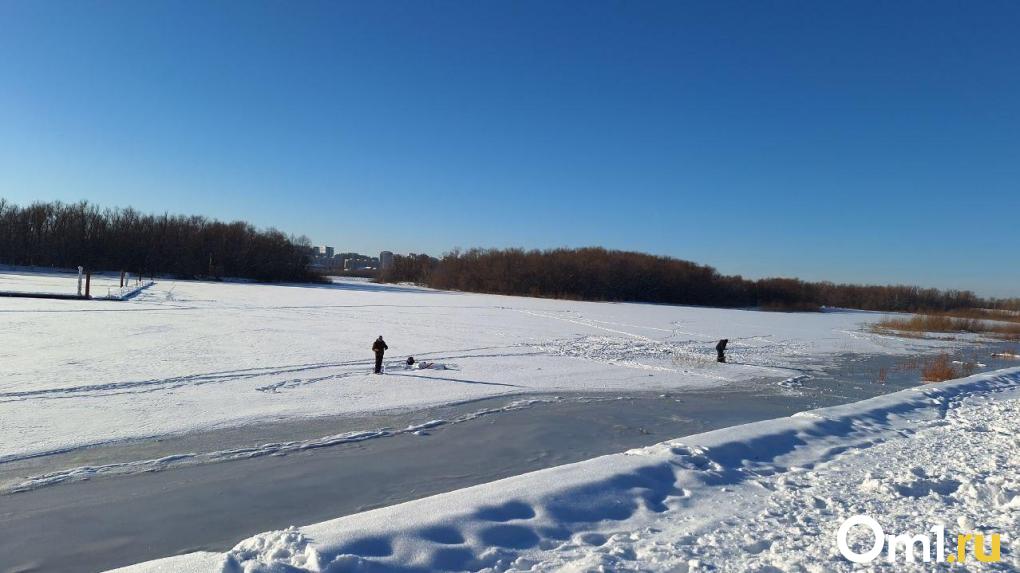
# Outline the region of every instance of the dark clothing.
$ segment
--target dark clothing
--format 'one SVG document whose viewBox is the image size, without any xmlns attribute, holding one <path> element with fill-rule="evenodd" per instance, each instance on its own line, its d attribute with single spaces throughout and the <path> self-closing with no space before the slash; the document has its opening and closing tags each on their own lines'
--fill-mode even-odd
<svg viewBox="0 0 1020 573">
<path fill-rule="evenodd" d="M 380 336 L 371 347 L 375 354 L 375 373 L 381 373 L 382 369 L 382 364 L 384 352 L 389 348 Z"/>
<path fill-rule="evenodd" d="M 721 363 L 726 363 L 725 352 L 728 343 L 728 339 L 721 339 L 716 346 L 717 354 L 717 361 Z"/>
</svg>

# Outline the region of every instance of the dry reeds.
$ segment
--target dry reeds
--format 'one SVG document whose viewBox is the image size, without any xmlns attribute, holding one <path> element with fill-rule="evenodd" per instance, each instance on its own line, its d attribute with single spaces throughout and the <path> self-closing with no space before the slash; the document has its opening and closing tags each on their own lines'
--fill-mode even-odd
<svg viewBox="0 0 1020 573">
<path fill-rule="evenodd" d="M 948 354 L 943 353 L 925 363 L 921 370 L 923 382 L 939 382 L 954 379 L 960 377 L 959 373 L 952 363 Z"/>
<path fill-rule="evenodd" d="M 972 308 L 961 308 L 939 313 L 950 317 L 1009 322 L 1015 322 L 1020 323 L 1020 313 L 1015 311 L 994 309 Z"/>
<path fill-rule="evenodd" d="M 953 317 L 947 314 L 924 314 L 913 316 L 909 318 L 894 318 L 875 323 L 874 328 L 878 330 L 889 331 L 896 331 L 902 333 L 967 333 L 991 335 L 1009 340 L 1020 340 L 1020 323 L 1004 323 L 986 319 Z"/>
</svg>

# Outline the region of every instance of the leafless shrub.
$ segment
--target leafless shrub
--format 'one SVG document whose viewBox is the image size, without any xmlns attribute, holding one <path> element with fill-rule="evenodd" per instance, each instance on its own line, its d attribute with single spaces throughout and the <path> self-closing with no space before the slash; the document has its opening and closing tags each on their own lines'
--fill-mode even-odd
<svg viewBox="0 0 1020 573">
<path fill-rule="evenodd" d="M 943 353 L 925 363 L 921 370 L 923 382 L 939 382 L 959 378 L 960 374 L 953 365 L 948 354 Z"/>
</svg>

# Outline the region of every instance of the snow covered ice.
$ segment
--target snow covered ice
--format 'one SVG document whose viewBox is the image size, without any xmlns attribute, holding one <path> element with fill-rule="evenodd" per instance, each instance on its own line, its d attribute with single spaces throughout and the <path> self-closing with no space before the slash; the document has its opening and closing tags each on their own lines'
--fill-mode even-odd
<svg viewBox="0 0 1020 573">
<path fill-rule="evenodd" d="M 795 393 L 841 354 L 910 356 L 961 345 L 965 339 L 901 338 L 872 332 L 867 325 L 886 315 L 865 312 L 781 313 L 639 304 L 591 303 L 447 292 L 353 281 L 314 286 L 159 281 L 127 301 L 0 299 L 5 328 L 0 331 L 0 465 L 99 445 L 301 419 L 398 411 L 512 395 L 504 409 L 463 414 L 479 417 L 522 408 L 557 392 L 669 392 L 712 389 L 769 378 L 781 392 Z M 134 566 L 131 571 L 578 570 L 683 570 L 829 571 L 847 569 L 830 540 L 843 515 L 864 511 L 887 520 L 890 530 L 941 519 L 948 527 L 1014 532 L 1017 512 L 1016 370 L 912 390 L 848 406 L 677 439 L 651 447 L 554 468 L 318 524 L 270 532 L 242 541 L 229 553 L 199 553 Z M 421 435 L 452 420 L 438 419 L 407 426 L 324 435 L 310 439 L 65 468 L 0 485 L 7 492 L 114 474 L 299 451 L 398 434 Z M 13 273 L 0 276 L 10 289 L 58 288 L 66 278 Z M 372 376 L 371 342 L 381 333 L 389 344 L 385 376 Z M 729 338 L 728 364 L 715 363 L 715 341 Z M 404 369 L 407 355 L 443 367 Z M 945 463 L 946 452 L 958 452 L 960 464 Z M 1016 568 L 1014 553 L 1004 552 L 1007 563 Z"/>
<path fill-rule="evenodd" d="M 242 542 L 225 554 L 201 553 L 142 564 L 120 570 L 125 573 L 196 572 L 485 570 L 490 571 L 854 571 L 856 567 L 837 553 L 834 533 L 844 519 L 858 513 L 873 516 L 889 531 L 925 530 L 937 523 L 950 532 L 1000 532 L 1008 543 L 1001 562 L 988 565 L 989 570 L 1017 570 L 1020 556 L 1007 548 L 1017 530 L 1020 501 L 1018 438 L 1020 430 L 1020 368 L 950 382 L 907 390 L 855 403 L 693 436 L 627 452 L 554 468 L 313 525 L 262 534 Z M 878 562 L 869 571 L 930 570 L 934 565 Z"/>
<path fill-rule="evenodd" d="M 946 341 L 893 338 L 869 332 L 863 324 L 884 315 L 848 312 L 796 314 L 638 304 L 589 303 L 447 292 L 355 282 L 316 286 L 159 281 L 129 301 L 68 301 L 0 299 L 5 328 L 0 331 L 3 376 L 0 380 L 0 462 L 105 443 L 260 422 L 446 404 L 502 394 L 567 391 L 619 391 L 706 388 L 766 376 L 787 379 L 843 353 L 901 354 L 948 345 Z M 382 333 L 389 344 L 385 378 L 371 376 L 371 342 Z M 443 364 L 446 370 L 402 370 L 406 356 Z M 714 342 L 730 337 L 729 365 L 715 365 Z M 5 285 L 40 283 L 38 275 L 0 275 Z"/>
</svg>

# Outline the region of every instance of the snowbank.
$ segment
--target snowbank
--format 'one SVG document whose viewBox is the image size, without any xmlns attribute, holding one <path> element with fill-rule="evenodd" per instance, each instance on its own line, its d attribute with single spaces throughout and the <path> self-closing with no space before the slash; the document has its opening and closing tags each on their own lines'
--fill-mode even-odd
<svg viewBox="0 0 1020 573">
<path fill-rule="evenodd" d="M 227 554 L 200 553 L 141 564 L 117 571 L 136 573 L 163 571 L 190 572 L 505 570 L 689 570 L 832 571 L 853 569 L 836 552 L 833 533 L 845 516 L 865 512 L 891 523 L 925 532 L 934 521 L 946 524 L 948 530 L 984 528 L 1004 533 L 1015 532 L 1020 501 L 1018 432 L 1020 427 L 1020 372 L 1020 368 L 907 390 L 847 405 L 692 436 L 641 449 L 531 473 L 420 500 L 303 527 L 262 534 L 244 541 Z M 1020 565 L 1020 555 L 1005 549 L 1006 569 Z"/>
</svg>

